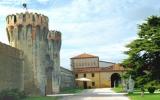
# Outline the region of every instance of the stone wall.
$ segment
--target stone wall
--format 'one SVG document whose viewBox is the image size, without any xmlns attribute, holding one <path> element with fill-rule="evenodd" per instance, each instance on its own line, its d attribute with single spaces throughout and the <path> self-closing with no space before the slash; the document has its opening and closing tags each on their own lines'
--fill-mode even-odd
<svg viewBox="0 0 160 100">
<path fill-rule="evenodd" d="M 47 17 L 43 15 L 34 13 L 35 14 L 31 13 L 25 12 L 27 13 L 22 13 L 10 15 L 8 15 L 6 19 L 7 25 L 7 29 L 6 27 L 9 42 L 11 46 L 12 46 L 23 51 L 24 53 L 24 87 L 25 91 L 27 94 L 38 95 L 45 95 L 45 82 L 46 78 L 45 74 L 46 62 L 47 62 L 45 57 L 47 54 L 47 44 L 48 24 L 48 17 Z"/>
<path fill-rule="evenodd" d="M 52 79 L 52 90 L 54 90 L 53 93 L 58 93 L 60 89 L 60 57 L 61 41 L 61 32 L 57 31 L 53 30 L 55 31 L 49 31 L 47 38 L 48 36 L 48 52 L 50 56 L 50 58 L 53 64 L 52 67 L 53 65 L 53 69 L 52 76 L 53 76 Z"/>
<path fill-rule="evenodd" d="M 26 13 L 23 13 L 8 15 L 6 19 L 7 25 L 6 29 L 7 31 L 8 38 L 10 45 L 14 47 L 23 51 L 24 53 L 24 91 L 31 95 L 43 95 L 48 94 L 55 93 L 59 92 L 60 78 L 60 58 L 59 54 L 61 45 L 61 33 L 57 31 L 49 31 L 48 26 L 48 17 L 41 14 L 25 12 Z"/>
<path fill-rule="evenodd" d="M 71 88 L 75 87 L 75 78 L 73 72 L 69 70 L 62 67 L 60 67 L 61 71 L 61 85 L 60 86 L 62 91 L 64 88 Z"/>
<path fill-rule="evenodd" d="M 12 47 L 7 45 L 0 42 L 0 91 L 5 89 L 9 89 L 16 88 L 22 90 L 24 89 L 23 82 L 23 53 L 19 50 L 16 49 Z"/>
</svg>

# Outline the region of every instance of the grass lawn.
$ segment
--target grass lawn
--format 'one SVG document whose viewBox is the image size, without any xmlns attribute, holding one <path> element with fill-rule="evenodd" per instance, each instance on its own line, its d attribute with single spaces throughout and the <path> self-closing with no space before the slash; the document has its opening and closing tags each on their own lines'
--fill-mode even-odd
<svg viewBox="0 0 160 100">
<path fill-rule="evenodd" d="M 130 99 L 131 100 L 160 100 L 160 93 L 155 93 L 153 94 L 147 93 L 146 92 L 142 98 L 140 89 L 135 89 L 133 94 L 129 94 L 127 95 Z M 112 90 L 118 93 L 122 92 L 123 91 L 122 87 L 115 87 L 117 88 L 113 88 Z M 146 91 L 147 91 L 147 90 L 146 89 Z"/>
<path fill-rule="evenodd" d="M 117 93 L 123 92 L 123 91 L 122 87 L 118 87 L 111 89 Z"/>
<path fill-rule="evenodd" d="M 117 93 L 119 93 L 123 92 L 123 87 L 121 86 L 114 88 L 111 89 Z M 135 87 L 134 92 L 140 92 L 142 91 L 138 88 L 136 88 Z M 148 91 L 146 88 L 145 91 Z"/>
<path fill-rule="evenodd" d="M 79 88 L 66 88 L 60 91 L 62 92 L 59 93 L 79 93 L 85 89 Z"/>
<path fill-rule="evenodd" d="M 45 97 L 29 97 L 25 99 L 22 100 L 58 100 L 58 97 L 47 97 L 43 96 Z"/>
<path fill-rule="evenodd" d="M 137 94 L 133 93 L 135 94 L 128 94 L 127 96 L 132 100 L 160 100 L 160 94 L 157 93 L 153 94 L 148 94 L 150 93 L 144 94 L 143 98 L 140 94 L 141 93 L 135 93 Z"/>
<path fill-rule="evenodd" d="M 123 88 L 120 84 L 118 87 L 112 88 L 113 91 L 117 93 L 123 92 Z"/>
</svg>

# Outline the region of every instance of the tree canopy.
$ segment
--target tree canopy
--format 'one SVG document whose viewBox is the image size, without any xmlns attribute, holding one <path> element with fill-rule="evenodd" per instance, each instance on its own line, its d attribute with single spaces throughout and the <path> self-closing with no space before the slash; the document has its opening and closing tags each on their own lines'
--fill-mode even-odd
<svg viewBox="0 0 160 100">
<path fill-rule="evenodd" d="M 133 41 L 126 46 L 126 47 L 130 49 L 124 53 L 128 55 L 128 58 L 123 61 L 123 65 L 128 68 L 131 69 L 126 72 L 130 74 L 136 79 L 140 78 L 138 77 L 143 77 L 143 82 L 140 83 L 142 84 L 146 82 L 154 80 L 159 81 L 160 81 L 160 17 L 158 16 L 150 16 L 145 22 L 140 25 L 138 25 L 138 38 Z"/>
</svg>

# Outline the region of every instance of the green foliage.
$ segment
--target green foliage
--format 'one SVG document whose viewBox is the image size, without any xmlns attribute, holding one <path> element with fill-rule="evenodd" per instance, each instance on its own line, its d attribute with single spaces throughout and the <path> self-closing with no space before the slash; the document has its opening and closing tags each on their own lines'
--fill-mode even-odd
<svg viewBox="0 0 160 100">
<path fill-rule="evenodd" d="M 117 87 L 113 88 L 113 92 L 114 91 L 118 93 L 123 92 L 123 87 L 124 86 L 120 85 Z"/>
<path fill-rule="evenodd" d="M 137 88 L 141 88 L 141 86 L 142 86 L 150 81 L 149 75 L 144 75 L 136 77 L 136 79 L 134 80 L 136 80 L 135 84 Z"/>
<path fill-rule="evenodd" d="M 130 49 L 124 53 L 128 55 L 128 58 L 124 60 L 122 64 L 127 68 L 129 69 L 127 73 L 128 74 L 132 75 L 134 80 L 136 80 L 136 85 L 139 86 L 145 84 L 150 81 L 157 80 L 155 81 L 160 81 L 160 66 L 159 68 L 160 62 L 160 17 L 156 16 L 151 16 L 145 22 L 138 26 L 139 30 L 138 34 L 138 38 L 126 46 L 126 47 Z"/>
<path fill-rule="evenodd" d="M 141 92 L 145 92 L 145 89 L 143 85 L 141 88 Z"/>
<path fill-rule="evenodd" d="M 153 86 L 152 86 L 148 87 L 149 94 L 150 93 L 155 93 L 153 92 L 157 89 Z"/>
<path fill-rule="evenodd" d="M 146 88 L 147 88 L 151 86 L 153 86 L 157 89 L 160 89 L 160 83 L 155 80 L 153 81 L 148 82 L 144 85 L 145 87 Z"/>
<path fill-rule="evenodd" d="M 17 89 L 7 89 L 0 92 L 0 100 L 20 100 L 24 98 L 26 98 L 26 96 L 24 92 L 20 91 Z"/>
</svg>

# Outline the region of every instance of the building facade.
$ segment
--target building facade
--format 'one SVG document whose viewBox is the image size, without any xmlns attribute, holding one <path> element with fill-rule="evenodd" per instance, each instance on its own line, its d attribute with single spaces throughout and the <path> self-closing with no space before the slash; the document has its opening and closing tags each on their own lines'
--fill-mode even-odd
<svg viewBox="0 0 160 100">
<path fill-rule="evenodd" d="M 99 57 L 97 56 L 92 55 L 84 53 L 77 56 L 71 58 L 71 66 L 73 71 L 76 78 L 86 78 L 92 80 L 90 81 L 76 81 L 76 85 L 79 87 L 88 88 L 98 88 L 113 87 L 121 83 L 121 75 L 123 75 L 124 71 L 125 71 L 123 67 L 118 64 L 113 63 L 111 62 L 99 61 Z"/>
</svg>

